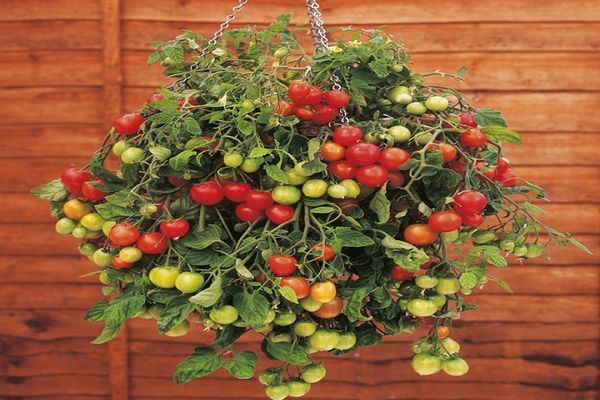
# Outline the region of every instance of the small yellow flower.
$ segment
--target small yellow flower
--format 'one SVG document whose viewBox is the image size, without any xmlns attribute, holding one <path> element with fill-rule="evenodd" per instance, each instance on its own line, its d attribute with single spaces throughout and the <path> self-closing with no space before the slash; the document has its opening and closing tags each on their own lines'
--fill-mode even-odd
<svg viewBox="0 0 600 400">
<path fill-rule="evenodd" d="M 336 45 L 332 46 L 330 46 L 329 49 L 332 53 L 339 53 L 343 52 L 343 49 Z"/>
<path fill-rule="evenodd" d="M 362 41 L 358 40 L 351 40 L 353 41 L 349 41 L 348 44 L 351 47 L 358 47 L 362 45 Z"/>
<path fill-rule="evenodd" d="M 280 66 L 280 62 L 278 60 L 274 60 L 272 63 L 272 67 L 276 67 Z"/>
<path fill-rule="evenodd" d="M 254 41 L 249 41 L 248 44 L 250 46 L 254 45 L 257 43 Z"/>
</svg>

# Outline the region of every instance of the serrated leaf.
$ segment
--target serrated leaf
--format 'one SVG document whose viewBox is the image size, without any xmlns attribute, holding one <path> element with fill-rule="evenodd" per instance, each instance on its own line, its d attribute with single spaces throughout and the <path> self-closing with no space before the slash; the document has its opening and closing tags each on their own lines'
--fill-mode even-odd
<svg viewBox="0 0 600 400">
<path fill-rule="evenodd" d="M 168 301 L 160 315 L 158 322 L 159 333 L 163 334 L 167 332 L 184 321 L 195 308 L 195 305 L 189 301 L 187 296 L 181 295 L 172 298 Z"/>
<path fill-rule="evenodd" d="M 486 134 L 490 142 L 498 143 L 502 143 L 506 142 L 516 144 L 522 144 L 521 138 L 519 134 L 505 127 L 501 126 L 487 126 L 482 128 L 482 129 Z"/>
<path fill-rule="evenodd" d="M 183 122 L 183 126 L 186 131 L 190 133 L 197 134 L 201 133 L 201 128 L 199 124 L 194 118 L 190 117 L 186 117 Z"/>
<path fill-rule="evenodd" d="M 104 313 L 109 304 L 109 301 L 103 300 L 97 303 L 89 309 L 84 318 L 84 320 L 89 321 L 98 321 L 103 319 L 104 317 Z"/>
<path fill-rule="evenodd" d="M 501 279 L 494 276 L 488 275 L 487 276 L 487 277 L 495 282 L 505 290 L 510 293 L 512 294 L 513 292 L 512 288 L 510 287 L 508 283 Z"/>
<path fill-rule="evenodd" d="M 189 298 L 189 301 L 202 307 L 209 307 L 213 305 L 218 301 L 222 294 L 222 277 L 218 276 L 214 278 L 214 279 L 212 284 L 207 288 L 201 291 L 195 295 Z"/>
<path fill-rule="evenodd" d="M 507 127 L 507 125 L 502 113 L 500 111 L 490 108 L 481 108 L 476 111 L 475 120 L 479 126 L 484 127 L 494 126 Z"/>
<path fill-rule="evenodd" d="M 391 203 L 386 195 L 386 185 L 383 185 L 373 197 L 369 203 L 369 207 L 378 217 L 378 223 L 383 224 L 388 222 L 391 216 Z"/>
<path fill-rule="evenodd" d="M 236 121 L 236 127 L 240 133 L 241 133 L 245 136 L 248 136 L 254 133 L 255 129 L 254 123 L 251 121 L 247 120 L 243 118 L 237 118 Z"/>
<path fill-rule="evenodd" d="M 358 288 L 353 288 L 350 296 L 346 298 L 346 306 L 344 310 L 344 314 L 348 319 L 351 323 L 358 321 L 367 321 L 373 318 L 372 317 L 368 317 L 362 314 L 362 309 L 364 304 L 365 298 L 376 288 L 368 287 L 362 287 Z"/>
<path fill-rule="evenodd" d="M 221 240 L 221 237 L 223 233 L 222 228 L 215 224 L 210 224 L 205 227 L 203 231 L 190 235 L 185 236 L 184 238 L 180 240 L 180 244 L 189 248 L 198 250 L 202 250 Z"/>
<path fill-rule="evenodd" d="M 257 355 L 251 351 L 244 351 L 235 353 L 234 354 L 234 359 L 224 361 L 223 367 L 227 370 L 234 376 L 239 379 L 248 379 L 253 378 L 258 360 Z"/>
<path fill-rule="evenodd" d="M 66 199 L 68 195 L 68 193 L 65 187 L 59 179 L 56 179 L 51 181 L 37 187 L 30 192 L 35 196 L 42 199 L 50 201 L 60 201 Z"/>
<path fill-rule="evenodd" d="M 168 159 L 169 158 L 171 154 L 171 150 L 163 146 L 153 146 L 149 148 L 149 152 L 158 160 L 160 161 L 164 161 Z"/>
<path fill-rule="evenodd" d="M 251 151 L 248 156 L 248 158 L 258 158 L 263 157 L 270 154 L 272 150 L 262 147 L 256 147 L 251 150 Z"/>
<path fill-rule="evenodd" d="M 284 183 L 285 184 L 289 183 L 287 176 L 285 173 L 279 166 L 275 165 L 266 165 L 265 164 L 264 169 L 267 175 L 272 179 L 280 183 Z"/>
<path fill-rule="evenodd" d="M 470 290 L 474 288 L 477 284 L 479 280 L 478 279 L 477 275 L 471 272 L 463 272 L 459 278 L 460 283 L 461 287 L 467 290 Z"/>
<path fill-rule="evenodd" d="M 241 259 L 237 258 L 236 258 L 234 266 L 236 271 L 240 277 L 247 279 L 253 279 L 254 277 L 252 273 L 248 270 Z"/>
<path fill-rule="evenodd" d="M 107 325 L 115 325 L 120 324 L 129 319 L 134 317 L 143 306 L 146 299 L 144 295 L 123 295 L 110 301 L 104 312 L 103 317 Z"/>
<path fill-rule="evenodd" d="M 212 347 L 199 347 L 195 349 L 194 353 L 178 364 L 173 378 L 176 384 L 184 384 L 196 378 L 208 375 L 214 372 L 222 366 L 224 362 L 219 356 L 219 355 Z"/>
<path fill-rule="evenodd" d="M 234 305 L 238 311 L 241 318 L 247 323 L 251 325 L 262 325 L 267 318 L 269 309 L 269 301 L 263 296 L 257 293 L 250 294 L 246 292 L 241 292 L 236 295 L 233 301 Z"/>
<path fill-rule="evenodd" d="M 462 66 L 456 70 L 455 75 L 458 80 L 462 81 L 465 79 L 469 72 L 468 68 L 466 66 Z"/>
<path fill-rule="evenodd" d="M 278 291 L 283 298 L 295 304 L 299 304 L 295 291 L 290 287 L 289 286 L 286 286 L 278 288 Z"/>
<path fill-rule="evenodd" d="M 192 150 L 185 150 L 169 159 L 169 165 L 176 171 L 182 170 L 187 167 L 190 159 L 192 157 L 197 153 Z"/>
<path fill-rule="evenodd" d="M 107 324 L 103 329 L 103 330 L 98 337 L 91 342 L 93 344 L 103 344 L 115 338 L 118 334 L 119 333 L 121 324 L 115 325 L 111 325 Z"/>
<path fill-rule="evenodd" d="M 276 359 L 283 362 L 295 365 L 302 365 L 310 363 L 310 359 L 304 349 L 299 344 L 295 343 L 274 343 L 265 338 L 266 342 L 266 348 L 269 354 Z"/>
<path fill-rule="evenodd" d="M 339 240 L 342 247 L 364 247 L 369 246 L 374 244 L 374 241 L 369 237 L 364 234 L 353 229 L 348 227 L 339 227 L 334 230 L 335 237 Z"/>
<path fill-rule="evenodd" d="M 580 249 L 591 255 L 593 255 L 593 253 L 584 245 L 576 239 L 570 235 L 568 235 L 567 239 L 571 244 Z"/>
</svg>

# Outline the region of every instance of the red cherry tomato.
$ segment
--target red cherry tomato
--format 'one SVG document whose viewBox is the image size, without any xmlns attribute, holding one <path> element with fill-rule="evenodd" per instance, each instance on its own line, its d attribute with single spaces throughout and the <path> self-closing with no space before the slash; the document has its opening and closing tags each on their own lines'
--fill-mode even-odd
<svg viewBox="0 0 600 400">
<path fill-rule="evenodd" d="M 183 177 L 175 176 L 167 176 L 167 179 L 169 183 L 173 186 L 179 187 L 183 186 L 188 182 Z"/>
<path fill-rule="evenodd" d="M 82 189 L 84 184 L 91 179 L 91 175 L 89 171 L 73 168 L 69 168 L 62 173 L 61 177 L 61 181 L 66 188 L 69 192 L 78 196 L 83 196 Z"/>
<path fill-rule="evenodd" d="M 393 281 L 400 282 L 405 281 L 412 278 L 413 277 L 415 273 L 414 272 L 410 272 L 398 265 L 397 265 L 392 268 L 391 274 L 391 278 Z"/>
<path fill-rule="evenodd" d="M 310 285 L 307 279 L 303 277 L 292 276 L 290 277 L 285 277 L 281 278 L 280 285 L 282 287 L 290 287 L 295 292 L 297 299 L 302 299 L 308 297 L 310 293 Z"/>
<path fill-rule="evenodd" d="M 441 151 L 443 159 L 445 163 L 449 162 L 455 159 L 458 153 L 456 147 L 450 144 L 442 142 L 435 142 L 429 146 L 428 150 L 436 150 Z"/>
<path fill-rule="evenodd" d="M 289 85 L 287 93 L 289 98 L 293 101 L 296 102 L 304 97 L 310 93 L 311 87 L 309 83 L 302 81 L 292 81 Z"/>
<path fill-rule="evenodd" d="M 307 120 L 312 120 L 314 116 L 314 112 L 312 110 L 305 108 L 300 108 L 295 110 L 295 114 L 300 120 L 309 121 Z"/>
<path fill-rule="evenodd" d="M 280 115 L 285 117 L 290 115 L 293 114 L 295 109 L 293 105 L 288 102 L 284 101 L 280 101 L 276 103 L 275 107 L 275 111 Z"/>
<path fill-rule="evenodd" d="M 220 203 L 224 197 L 224 193 L 222 187 L 218 183 L 211 181 L 192 185 L 189 193 L 191 198 L 196 202 L 203 205 L 214 205 Z"/>
<path fill-rule="evenodd" d="M 335 120 L 339 111 L 338 109 L 324 104 L 318 104 L 313 107 L 314 114 L 312 122 L 317 125 L 325 125 Z"/>
<path fill-rule="evenodd" d="M 134 264 L 127 262 L 123 261 L 119 256 L 120 255 L 117 255 L 113 257 L 112 262 L 112 266 L 117 269 L 126 268 L 128 268 L 132 266 Z"/>
<path fill-rule="evenodd" d="M 276 204 L 267 208 L 265 213 L 268 219 L 276 224 L 282 224 L 289 221 L 293 219 L 294 215 L 294 210 L 291 206 Z"/>
<path fill-rule="evenodd" d="M 455 212 L 451 211 L 441 211 L 433 213 L 429 218 L 428 224 L 431 229 L 437 232 L 450 232 L 460 228 L 462 223 L 462 219 L 460 215 Z"/>
<path fill-rule="evenodd" d="M 463 225 L 470 227 L 477 227 L 479 226 L 484 222 L 484 218 L 480 214 L 474 213 L 463 213 L 459 214 L 461 215 Z"/>
<path fill-rule="evenodd" d="M 332 300 L 324 303 L 318 310 L 311 313 L 318 318 L 327 319 L 334 318 L 341 314 L 344 306 L 344 302 L 342 298 L 337 296 Z"/>
<path fill-rule="evenodd" d="M 356 173 L 356 180 L 360 183 L 368 187 L 381 187 L 386 183 L 389 178 L 389 172 L 383 167 L 379 165 L 368 165 L 358 169 Z"/>
<path fill-rule="evenodd" d="M 147 97 L 146 102 L 147 103 L 151 103 L 160 101 L 164 100 L 164 96 L 162 94 L 158 93 L 153 93 Z"/>
<path fill-rule="evenodd" d="M 250 207 L 247 203 L 242 203 L 236 206 L 235 211 L 236 217 L 240 220 L 244 222 L 251 222 L 257 220 L 264 212 L 261 210 Z"/>
<path fill-rule="evenodd" d="M 459 139 L 461 144 L 465 147 L 480 147 L 484 145 L 487 141 L 487 135 L 482 131 L 476 128 L 474 128 L 465 131 L 459 135 Z"/>
<path fill-rule="evenodd" d="M 458 117 L 461 125 L 472 127 L 477 127 L 477 123 L 475 122 L 474 115 L 470 113 L 462 113 L 458 115 Z"/>
<path fill-rule="evenodd" d="M 332 135 L 334 142 L 335 142 L 344 146 L 349 146 L 356 143 L 361 139 L 363 135 L 362 131 L 359 127 L 350 125 L 339 125 L 334 131 Z"/>
<path fill-rule="evenodd" d="M 335 161 L 328 164 L 328 171 L 334 176 L 340 180 L 349 179 L 354 178 L 357 170 L 356 166 L 348 161 L 344 160 Z"/>
<path fill-rule="evenodd" d="M 144 123 L 145 119 L 138 113 L 130 113 L 122 116 L 115 120 L 113 127 L 116 132 L 122 135 L 133 135 L 139 132 L 140 126 Z"/>
<path fill-rule="evenodd" d="M 327 261 L 331 259 L 335 256 L 335 251 L 332 246 L 329 245 L 317 244 L 310 249 L 310 252 L 315 254 L 318 255 L 317 260 L 323 260 Z"/>
<path fill-rule="evenodd" d="M 502 173 L 509 170 L 510 166 L 511 166 L 510 162 L 507 158 L 503 157 L 499 157 L 501 158 L 498 158 L 496 166 L 498 173 Z"/>
<path fill-rule="evenodd" d="M 177 108 L 179 109 L 184 108 L 191 105 L 193 106 L 198 105 L 198 101 L 197 100 L 193 98 L 188 98 L 190 99 L 179 99 Z"/>
<path fill-rule="evenodd" d="M 273 200 L 271 194 L 272 193 L 267 192 L 251 190 L 247 195 L 245 199 L 246 203 L 251 207 L 255 209 L 262 210 L 266 209 L 273 204 Z"/>
<path fill-rule="evenodd" d="M 403 234 L 406 241 L 414 245 L 420 246 L 427 245 L 431 244 L 436 241 L 438 237 L 438 233 L 433 230 L 429 225 L 425 224 L 411 224 L 406 227 Z"/>
<path fill-rule="evenodd" d="M 456 172 L 462 175 L 464 174 L 466 169 L 465 162 L 463 159 L 456 159 L 454 160 L 449 163 L 451 169 L 452 169 Z"/>
<path fill-rule="evenodd" d="M 134 226 L 126 222 L 117 222 L 111 229 L 109 233 L 109 240 L 113 243 L 119 246 L 128 246 L 135 243 L 140 236 L 139 230 Z"/>
<path fill-rule="evenodd" d="M 348 105 L 350 100 L 350 96 L 346 92 L 342 91 L 331 90 L 324 93 L 324 101 L 328 104 L 334 107 L 338 108 L 342 108 Z"/>
<path fill-rule="evenodd" d="M 86 198 L 91 201 L 99 201 L 104 199 L 108 194 L 95 187 L 89 182 L 84 183 L 81 190 L 82 195 Z M 95 182 L 103 184 L 105 182 L 101 180 L 95 180 Z"/>
<path fill-rule="evenodd" d="M 394 147 L 386 147 L 380 154 L 378 161 L 380 164 L 388 170 L 396 170 L 406 162 L 410 159 L 410 153 L 402 149 Z"/>
<path fill-rule="evenodd" d="M 319 88 L 315 86 L 311 86 L 309 92 L 305 96 L 295 101 L 299 105 L 315 105 L 320 103 L 323 97 L 323 91 Z"/>
<path fill-rule="evenodd" d="M 291 274 L 296 271 L 298 262 L 296 258 L 292 256 L 280 255 L 271 255 L 268 261 L 268 265 L 271 271 L 277 276 L 286 276 Z"/>
<path fill-rule="evenodd" d="M 402 187 L 405 181 L 405 176 L 403 172 L 399 171 L 389 171 L 389 180 L 388 184 L 391 189 L 396 189 Z"/>
<path fill-rule="evenodd" d="M 373 164 L 379 160 L 381 153 L 380 149 L 376 145 L 369 143 L 363 143 L 357 143 L 349 146 L 346 152 L 346 159 L 352 163 L 356 165 L 361 166 Z"/>
<path fill-rule="evenodd" d="M 164 252 L 167 248 L 169 243 L 168 238 L 159 232 L 143 233 L 138 239 L 136 243 L 137 248 L 141 250 L 143 253 L 150 254 L 160 254 Z"/>
<path fill-rule="evenodd" d="M 160 223 L 159 228 L 164 235 L 169 238 L 176 239 L 186 235 L 189 231 L 190 226 L 188 221 L 184 220 L 174 220 L 170 221 L 164 221 Z"/>
<path fill-rule="evenodd" d="M 508 187 L 513 186 L 516 184 L 516 175 L 509 170 L 504 171 L 504 172 L 496 174 L 495 179 L 496 181 L 501 182 L 504 187 Z"/>
<path fill-rule="evenodd" d="M 245 201 L 246 197 L 250 191 L 251 187 L 248 183 L 242 182 L 236 183 L 228 183 L 224 184 L 223 189 L 224 196 L 229 200 L 233 202 L 240 203 Z"/>
<path fill-rule="evenodd" d="M 455 207 L 459 212 L 464 213 L 477 213 L 482 211 L 487 205 L 487 198 L 481 192 L 472 190 L 468 190 L 458 193 L 454 198 Z"/>
<path fill-rule="evenodd" d="M 329 162 L 333 161 L 337 161 L 343 159 L 346 151 L 345 147 L 339 144 L 332 141 L 328 141 L 323 144 L 321 151 L 321 159 Z"/>
</svg>

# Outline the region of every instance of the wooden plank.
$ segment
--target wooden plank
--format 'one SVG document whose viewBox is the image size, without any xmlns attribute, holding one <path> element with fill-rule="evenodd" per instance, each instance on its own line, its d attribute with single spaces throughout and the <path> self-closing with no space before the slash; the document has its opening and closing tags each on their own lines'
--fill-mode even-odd
<svg viewBox="0 0 600 400">
<path fill-rule="evenodd" d="M 0 23 L 0 51 L 37 50 L 41 48 L 47 50 L 97 50 L 101 49 L 101 29 L 99 21 L 87 20 L 80 20 L 40 21 L 4 21 Z"/>
<path fill-rule="evenodd" d="M 2 335 L 0 338 L 0 347 L 2 348 L 4 357 L 40 357 L 45 355 L 49 357 L 56 354 L 59 355 L 67 353 L 72 353 L 75 348 L 77 354 L 83 354 L 84 356 L 91 354 L 104 355 L 106 352 L 104 346 L 92 345 L 90 342 L 92 338 L 84 338 L 70 337 L 60 338 L 53 340 L 43 340 L 27 338 L 15 336 Z M 73 332 L 78 328 L 72 327 Z"/>
<path fill-rule="evenodd" d="M 384 26 L 385 31 L 404 43 L 411 54 L 426 52 L 463 52 L 468 51 L 485 52 L 508 51 L 595 51 L 600 47 L 597 38 L 600 34 L 600 23 L 552 22 L 522 23 L 511 21 L 504 23 L 464 23 L 456 22 L 432 24 L 428 23 L 391 23 Z M 150 44 L 155 41 L 167 41 L 179 34 L 184 28 L 209 37 L 214 31 L 217 24 L 194 21 L 185 22 L 168 20 L 160 21 L 149 21 L 129 20 L 124 23 L 123 36 L 124 34 L 123 46 L 125 50 L 150 50 Z M 356 29 L 380 27 L 379 24 L 365 25 L 358 20 L 351 23 Z M 308 35 L 299 35 L 300 43 L 307 48 L 313 44 Z M 233 23 L 231 29 L 242 28 L 249 25 Z M 334 30 L 329 35 L 333 40 L 341 35 Z M 449 35 L 448 32 L 460 32 L 460 41 L 453 35 Z"/>
<path fill-rule="evenodd" d="M 517 169 L 522 165 L 579 165 L 583 166 L 588 165 L 598 165 L 600 158 L 600 149 L 597 151 L 591 147 L 600 146 L 600 133 L 590 133 L 586 134 L 561 132 L 544 133 L 524 132 L 520 132 L 523 140 L 523 145 L 504 144 L 503 146 L 506 156 L 508 156 Z"/>
<path fill-rule="evenodd" d="M 59 256 L 39 257 L 24 255 L 16 257 L 12 257 L 0 256 L 2 263 L 0 270 L 6 277 L 3 281 L 16 283 L 31 282 L 46 283 L 50 284 L 61 283 L 96 283 L 98 280 L 96 275 L 87 277 L 81 276 L 97 270 L 96 265 L 91 262 L 87 257 L 79 255 L 76 248 L 72 247 L 73 254 L 69 256 Z"/>
<path fill-rule="evenodd" d="M 94 399 L 105 398 L 108 393 L 108 378 L 104 376 L 79 374 L 75 376 L 71 374 L 58 374 L 56 375 L 29 377 L 0 377 L 0 396 L 11 399 L 32 399 L 36 398 L 45 399 L 50 399 L 54 398 L 59 399 Z"/>
<path fill-rule="evenodd" d="M 22 378 L 50 375 L 68 374 L 77 375 L 90 375 L 105 376 L 109 373 L 108 363 L 104 354 L 84 353 L 72 350 L 69 352 L 55 352 L 47 354 L 34 355 L 30 356 L 14 356 L 0 355 L 0 365 L 4 366 L 0 371 L 0 375 Z"/>
<path fill-rule="evenodd" d="M 36 0 L 3 0 L 0 4 L 0 21 L 13 21 L 17 20 L 21 21 L 42 20 L 58 19 L 63 20 L 100 19 L 100 0 L 49 0 L 40 2 Z"/>
<path fill-rule="evenodd" d="M 548 0 L 544 4 L 533 7 L 524 0 L 489 0 L 484 2 L 473 0 L 465 0 L 458 3 L 450 0 L 437 0 L 435 7 L 425 7 L 419 2 L 398 2 L 391 0 L 385 0 L 371 3 L 329 0 L 321 6 L 326 24 L 349 24 L 357 22 L 377 24 L 426 22 L 431 23 L 465 21 L 598 21 L 597 4 L 592 0 L 578 0 L 576 8 L 570 4 L 556 0 Z M 126 20 L 164 20 L 221 22 L 231 9 L 231 2 L 224 0 L 205 2 L 201 0 L 190 0 L 178 3 L 155 0 L 128 0 L 125 4 L 123 15 Z M 245 23 L 271 22 L 279 14 L 292 12 L 296 21 L 303 22 L 305 18 L 305 4 L 289 0 L 274 2 L 267 0 L 258 0 L 248 6 L 239 14 L 238 21 Z"/>
</svg>

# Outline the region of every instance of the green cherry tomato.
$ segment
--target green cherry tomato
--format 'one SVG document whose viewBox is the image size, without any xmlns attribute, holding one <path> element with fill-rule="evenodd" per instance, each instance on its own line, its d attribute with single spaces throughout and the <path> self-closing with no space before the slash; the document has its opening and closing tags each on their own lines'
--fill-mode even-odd
<svg viewBox="0 0 600 400">
<path fill-rule="evenodd" d="M 303 368 L 300 373 L 300 377 L 306 382 L 311 383 L 316 383 L 320 381 L 324 378 L 326 374 L 326 370 L 324 366 L 320 364 L 313 364 Z"/>
<path fill-rule="evenodd" d="M 381 143 L 381 138 L 379 134 L 377 133 L 368 133 L 364 135 L 362 140 L 365 142 L 374 144 L 378 144 Z"/>
<path fill-rule="evenodd" d="M 440 236 L 444 242 L 449 243 L 455 242 L 459 237 L 459 230 L 453 230 L 455 231 L 446 232 L 442 232 L 441 231 Z"/>
<path fill-rule="evenodd" d="M 242 155 L 240 153 L 236 152 L 231 152 L 224 155 L 223 160 L 224 164 L 229 167 L 235 168 L 240 167 L 243 163 L 244 159 Z"/>
<path fill-rule="evenodd" d="M 506 251 L 511 252 L 513 251 L 515 247 L 515 243 L 513 241 L 509 240 L 502 240 L 501 242 L 500 240 L 499 246 L 502 250 Z"/>
<path fill-rule="evenodd" d="M 394 140 L 394 144 L 404 143 L 408 141 L 411 137 L 411 133 L 409 129 L 404 126 L 400 125 L 396 125 L 391 127 L 387 130 L 387 134 L 391 136 Z"/>
<path fill-rule="evenodd" d="M 433 347 L 432 343 L 429 341 L 427 337 L 422 337 L 412 342 L 411 347 L 414 353 L 419 354 L 417 353 L 422 353 L 429 352 Z"/>
<path fill-rule="evenodd" d="M 241 170 L 247 173 L 253 173 L 258 171 L 259 170 L 262 163 L 262 160 L 257 158 L 245 158 L 240 166 Z"/>
<path fill-rule="evenodd" d="M 227 325 L 232 323 L 238 319 L 239 315 L 235 307 L 229 305 L 225 305 L 220 308 L 214 309 L 209 314 L 211 319 L 218 324 Z"/>
<path fill-rule="evenodd" d="M 391 70 L 396 73 L 400 73 L 404 70 L 404 66 L 401 64 L 394 64 L 391 66 Z"/>
<path fill-rule="evenodd" d="M 86 236 L 88 231 L 87 230 L 87 229 L 82 226 L 79 225 L 75 227 L 71 233 L 73 237 L 80 239 L 84 239 Z"/>
<path fill-rule="evenodd" d="M 175 281 L 175 287 L 183 293 L 194 293 L 200 290 L 203 286 L 205 281 L 203 276 L 199 273 L 186 271 L 179 274 Z"/>
<path fill-rule="evenodd" d="M 297 379 L 293 379 L 286 383 L 289 390 L 289 396 L 295 398 L 302 397 L 309 392 L 311 388 L 311 384 L 302 380 Z"/>
<path fill-rule="evenodd" d="M 264 322 L 262 323 L 267 324 L 268 324 L 272 323 L 275 319 L 276 317 L 276 313 L 274 310 L 270 309 L 267 314 L 267 316 Z"/>
<path fill-rule="evenodd" d="M 415 133 L 414 139 L 415 143 L 422 146 L 428 143 L 431 139 L 433 135 L 429 132 L 421 132 L 416 134 Z"/>
<path fill-rule="evenodd" d="M 144 306 L 136 313 L 135 317 L 148 320 L 153 318 L 151 312 L 150 314 L 149 308 Z"/>
<path fill-rule="evenodd" d="M 114 255 L 110 250 L 102 248 L 100 248 L 93 253 L 92 258 L 94 262 L 97 265 L 101 267 L 107 267 L 111 265 L 112 263 L 112 259 Z"/>
<path fill-rule="evenodd" d="M 483 231 L 485 232 L 480 232 L 475 235 L 474 235 L 472 239 L 474 243 L 479 244 L 484 244 L 489 242 L 495 239 L 495 233 L 490 231 Z"/>
<path fill-rule="evenodd" d="M 445 295 L 440 293 L 435 293 L 428 296 L 427 299 L 433 302 L 438 308 L 438 309 L 442 307 L 446 302 L 447 300 Z"/>
<path fill-rule="evenodd" d="M 288 48 L 284 47 L 280 47 L 273 53 L 274 57 L 280 59 L 286 57 L 290 52 Z"/>
<path fill-rule="evenodd" d="M 530 243 L 525 245 L 527 249 L 527 253 L 524 255 L 528 258 L 535 258 L 541 256 L 544 252 L 546 248 L 544 246 L 536 244 Z"/>
<path fill-rule="evenodd" d="M 361 187 L 355 180 L 351 179 L 345 179 L 340 182 L 340 183 L 348 192 L 348 193 L 347 197 L 352 198 L 357 198 L 361 193 Z"/>
<path fill-rule="evenodd" d="M 441 294 L 446 295 L 457 293 L 460 289 L 460 283 L 458 279 L 454 278 L 439 278 L 436 286 L 435 287 L 436 291 Z"/>
<path fill-rule="evenodd" d="M 464 375 L 469 371 L 469 367 L 466 361 L 459 357 L 458 357 L 442 361 L 441 366 L 442 370 L 449 375 L 454 376 L 460 376 Z"/>
<path fill-rule="evenodd" d="M 140 208 L 140 213 L 142 216 L 149 217 L 151 216 L 158 211 L 158 207 L 154 204 L 149 203 L 144 205 Z"/>
<path fill-rule="evenodd" d="M 149 273 L 149 279 L 151 283 L 158 287 L 167 289 L 175 287 L 176 280 L 180 272 L 179 268 L 170 266 L 159 266 L 151 269 Z"/>
<path fill-rule="evenodd" d="M 309 337 L 316 332 L 317 325 L 313 321 L 304 320 L 298 321 L 294 324 L 292 329 L 295 335 L 302 337 Z"/>
<path fill-rule="evenodd" d="M 307 311 L 312 312 L 314 312 L 318 310 L 322 307 L 323 303 L 314 300 L 309 296 L 299 301 L 301 306 Z"/>
<path fill-rule="evenodd" d="M 433 96 L 429 98 L 425 101 L 425 105 L 428 110 L 436 112 L 440 112 L 445 110 L 449 107 L 449 102 L 447 98 L 440 96 Z"/>
<path fill-rule="evenodd" d="M 410 93 L 410 89 L 405 86 L 398 86 L 391 89 L 388 95 L 388 98 L 392 103 L 397 104 L 407 104 L 411 103 L 413 99 Z"/>
<path fill-rule="evenodd" d="M 335 348 L 339 350 L 348 350 L 354 347 L 357 341 L 357 339 L 355 334 L 351 332 L 346 332 L 341 334 L 338 342 Z"/>
<path fill-rule="evenodd" d="M 310 172 L 305 169 L 304 166 L 306 163 L 307 162 L 303 161 L 296 164 L 293 169 L 294 173 L 295 173 L 300 176 L 308 177 L 314 174 Z"/>
<path fill-rule="evenodd" d="M 95 231 L 99 231 L 102 229 L 103 225 L 106 221 L 97 213 L 90 213 L 83 216 L 80 221 L 80 224 L 89 230 Z"/>
<path fill-rule="evenodd" d="M 444 353 L 451 354 L 455 354 L 459 352 L 460 350 L 460 344 L 456 341 L 449 337 L 442 339 L 439 343 L 439 351 Z"/>
<path fill-rule="evenodd" d="M 420 275 L 422 276 L 418 276 L 415 280 L 416 285 L 421 288 L 426 289 L 430 289 L 436 287 L 438 280 L 436 277 L 434 277 L 427 275 Z"/>
<path fill-rule="evenodd" d="M 417 115 L 421 115 L 425 113 L 428 109 L 422 103 L 418 102 L 411 102 L 413 103 L 409 103 L 406 107 L 407 112 L 411 114 Z"/>
<path fill-rule="evenodd" d="M 325 180 L 319 179 L 309 179 L 303 184 L 302 189 L 302 193 L 306 196 L 310 198 L 319 198 L 323 196 L 327 193 L 328 184 Z"/>
<path fill-rule="evenodd" d="M 264 370 L 258 377 L 259 382 L 264 385 L 272 385 L 277 383 L 281 381 L 282 375 L 282 369 L 278 368 L 271 367 Z"/>
<path fill-rule="evenodd" d="M 302 192 L 297 188 L 293 186 L 285 185 L 274 187 L 271 193 L 273 199 L 276 203 L 284 205 L 291 205 L 296 203 L 300 200 L 302 196 Z"/>
<path fill-rule="evenodd" d="M 87 256 L 93 256 L 94 252 L 98 250 L 98 246 L 94 243 L 90 242 L 84 242 L 79 245 L 79 250 L 80 254 Z"/>
<path fill-rule="evenodd" d="M 289 389 L 286 384 L 279 384 L 277 385 L 271 385 L 266 387 L 265 392 L 268 398 L 272 400 L 282 400 L 289 396 Z"/>
<path fill-rule="evenodd" d="M 166 332 L 165 331 L 165 336 L 172 337 L 178 337 L 186 335 L 190 330 L 190 325 L 188 321 L 184 320 L 170 330 Z"/>
<path fill-rule="evenodd" d="M 133 164 L 138 162 L 142 160 L 144 156 L 144 151 L 142 148 L 134 147 L 130 147 L 123 152 L 120 158 L 123 163 L 128 164 Z"/>
<path fill-rule="evenodd" d="M 243 111 L 247 112 L 251 112 L 255 108 L 254 104 L 251 100 L 245 99 L 247 100 L 243 100 L 240 104 L 240 107 Z"/>
<path fill-rule="evenodd" d="M 322 329 L 316 331 L 313 335 L 308 338 L 309 342 L 312 347 L 320 351 L 329 351 L 335 348 L 340 339 L 340 335 L 337 331 L 326 329 Z"/>
<path fill-rule="evenodd" d="M 111 229 L 116 223 L 116 221 L 106 221 L 102 226 L 102 231 L 104 234 L 104 235 L 108 237 Z"/>
<path fill-rule="evenodd" d="M 285 171 L 286 176 L 290 185 L 294 186 L 298 186 L 303 184 L 303 183 L 307 181 L 308 178 L 304 176 L 299 175 L 295 172 L 293 168 L 290 168 Z"/>
<path fill-rule="evenodd" d="M 274 324 L 280 326 L 287 326 L 291 325 L 296 321 L 297 317 L 295 313 L 291 312 L 285 312 L 287 313 L 283 313 L 277 314 L 274 320 Z"/>
<path fill-rule="evenodd" d="M 99 280 L 102 284 L 106 285 L 110 284 L 110 279 L 107 272 L 106 271 L 102 271 L 99 275 Z"/>
<path fill-rule="evenodd" d="M 118 141 L 112 146 L 112 150 L 113 154 L 119 157 L 129 148 L 132 146 L 127 143 L 128 142 L 122 141 Z"/>
<path fill-rule="evenodd" d="M 130 246 L 126 246 L 126 247 L 121 248 L 119 252 L 119 258 L 123 261 L 129 263 L 133 263 L 139 261 L 142 257 L 143 254 L 141 250 L 135 247 Z"/>
<path fill-rule="evenodd" d="M 414 371 L 418 374 L 423 376 L 428 375 L 433 375 L 441 370 L 441 361 L 438 357 L 431 355 L 427 353 L 419 353 L 414 356 L 411 362 L 412 367 Z"/>
<path fill-rule="evenodd" d="M 102 232 L 101 231 L 97 231 L 87 230 L 86 233 L 83 238 L 86 239 L 96 239 L 102 236 Z"/>
<path fill-rule="evenodd" d="M 427 317 L 432 315 L 436 313 L 438 309 L 437 305 L 433 301 L 425 299 L 413 299 L 408 302 L 407 307 L 408 312 L 415 316 L 420 317 Z"/>
<path fill-rule="evenodd" d="M 523 257 L 527 254 L 528 250 L 529 249 L 525 246 L 518 246 L 513 250 L 513 254 L 517 257 Z"/>
<path fill-rule="evenodd" d="M 337 199 L 342 199 L 347 197 L 348 195 L 348 191 L 343 185 L 339 184 L 334 184 L 329 186 L 327 190 L 327 194 L 332 198 Z"/>
<path fill-rule="evenodd" d="M 76 227 L 77 227 L 77 223 L 73 220 L 65 217 L 58 220 L 55 225 L 55 229 L 57 233 L 65 235 L 70 234 L 71 234 Z"/>
</svg>

